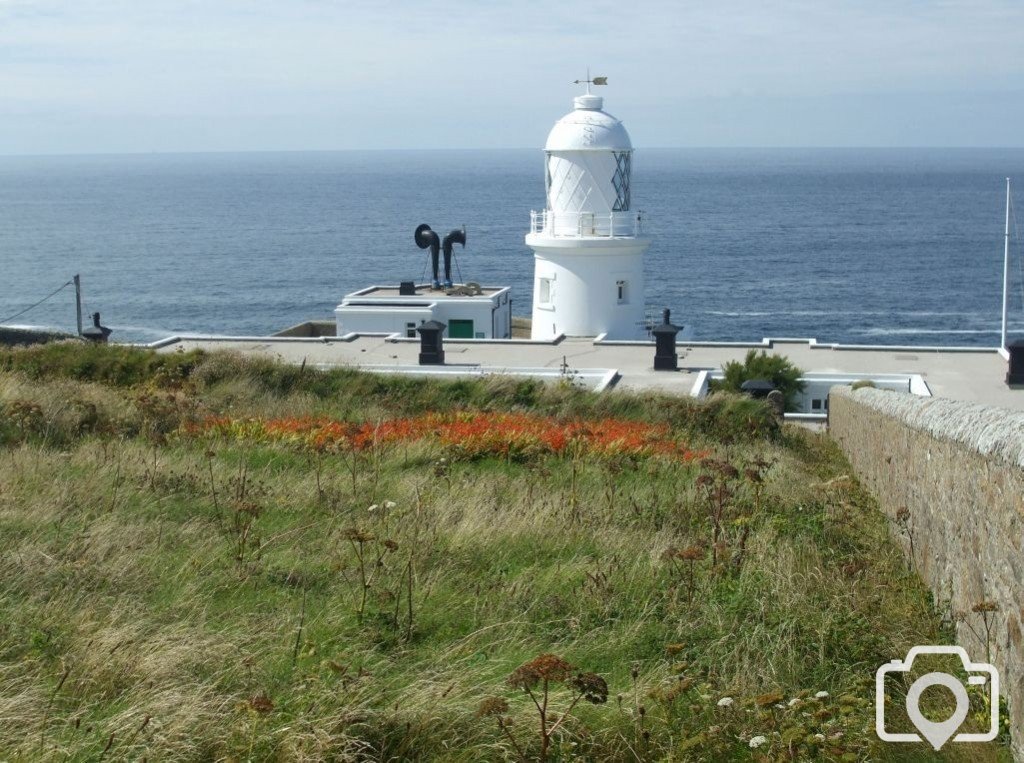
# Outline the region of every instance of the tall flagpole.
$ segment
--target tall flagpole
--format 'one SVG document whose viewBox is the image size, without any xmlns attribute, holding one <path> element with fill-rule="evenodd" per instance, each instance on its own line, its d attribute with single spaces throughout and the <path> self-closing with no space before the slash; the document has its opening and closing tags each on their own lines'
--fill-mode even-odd
<svg viewBox="0 0 1024 763">
<path fill-rule="evenodd" d="M 1004 262 L 1001 329 L 1001 348 L 1007 352 L 1007 319 L 1008 297 L 1009 265 L 1010 239 L 1010 178 L 1006 178 L 1006 210 L 1004 244 Z"/>
</svg>

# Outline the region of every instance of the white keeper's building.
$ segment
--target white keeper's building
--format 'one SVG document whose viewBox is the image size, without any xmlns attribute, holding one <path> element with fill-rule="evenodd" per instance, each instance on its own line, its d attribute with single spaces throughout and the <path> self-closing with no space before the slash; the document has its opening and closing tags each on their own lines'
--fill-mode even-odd
<svg viewBox="0 0 1024 763">
<path fill-rule="evenodd" d="M 366 334 L 400 334 L 406 337 L 417 337 L 416 328 L 424 322 L 435 320 L 448 324 L 444 336 L 454 339 L 503 339 L 511 337 L 511 287 L 479 287 L 479 294 L 449 294 L 444 290 L 432 289 L 430 284 L 414 285 L 410 283 L 405 286 L 372 286 L 346 295 L 335 310 L 337 337 L 351 333 Z M 473 287 L 465 291 L 477 291 Z"/>
</svg>

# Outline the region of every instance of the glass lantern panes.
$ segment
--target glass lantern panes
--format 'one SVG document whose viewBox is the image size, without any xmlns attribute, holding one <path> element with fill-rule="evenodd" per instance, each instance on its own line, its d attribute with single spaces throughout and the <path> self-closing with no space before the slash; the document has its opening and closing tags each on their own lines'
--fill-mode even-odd
<svg viewBox="0 0 1024 763">
<path fill-rule="evenodd" d="M 612 182 L 614 188 L 616 192 L 616 199 L 612 211 L 628 211 L 630 207 L 630 190 L 629 186 L 631 170 L 631 151 L 613 152 L 616 167 Z"/>
</svg>

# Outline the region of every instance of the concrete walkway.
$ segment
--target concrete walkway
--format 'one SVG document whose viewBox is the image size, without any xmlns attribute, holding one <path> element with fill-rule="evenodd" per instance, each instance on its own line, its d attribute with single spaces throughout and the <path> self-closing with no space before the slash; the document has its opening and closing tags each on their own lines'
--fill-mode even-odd
<svg viewBox="0 0 1024 763">
<path fill-rule="evenodd" d="M 447 373 L 461 367 L 474 375 L 517 369 L 523 374 L 558 379 L 563 365 L 580 374 L 589 387 L 600 388 L 599 380 L 616 378 L 615 386 L 638 390 L 652 389 L 679 395 L 691 395 L 701 371 L 718 369 L 729 360 L 741 360 L 751 347 L 785 356 L 806 372 L 837 373 L 920 374 L 935 396 L 1024 410 L 1024 390 L 1010 390 L 1005 383 L 1007 362 L 995 349 L 849 346 L 820 344 L 808 339 L 769 339 L 754 344 L 679 343 L 680 372 L 654 372 L 653 367 L 653 342 L 604 342 L 588 338 L 568 338 L 553 343 L 510 340 L 446 340 L 445 347 Z M 162 352 L 194 349 L 229 350 L 266 355 L 288 363 L 306 363 L 321 366 L 374 366 L 377 371 L 389 370 L 400 373 L 430 373 L 430 367 L 418 366 L 419 340 L 362 335 L 337 338 L 224 337 L 175 337 L 150 345 Z"/>
</svg>

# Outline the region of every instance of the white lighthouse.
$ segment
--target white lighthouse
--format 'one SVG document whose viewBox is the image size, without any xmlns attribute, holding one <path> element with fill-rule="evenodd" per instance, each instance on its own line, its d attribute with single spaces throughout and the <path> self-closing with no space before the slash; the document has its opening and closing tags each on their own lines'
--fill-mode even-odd
<svg viewBox="0 0 1024 763">
<path fill-rule="evenodd" d="M 531 229 L 524 241 L 535 253 L 535 273 L 532 318 L 532 339 L 549 340 L 561 334 L 569 336 L 595 336 L 606 333 L 608 339 L 633 339 L 643 337 L 645 316 L 643 256 L 651 241 L 642 236 L 640 215 L 631 209 L 631 171 L 633 148 L 624 124 L 603 110 L 603 98 L 590 93 L 589 82 L 587 93 L 574 98 L 574 110 L 558 121 L 550 132 L 545 147 L 547 209 L 531 213 Z"/>
</svg>

